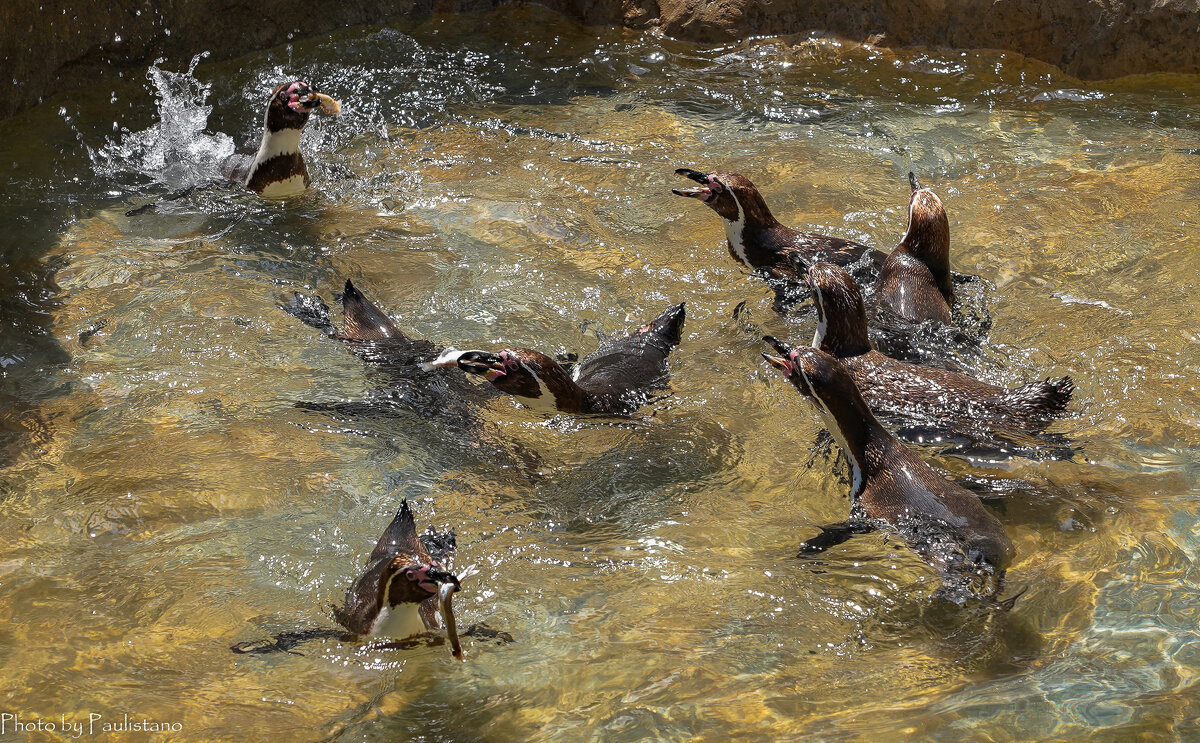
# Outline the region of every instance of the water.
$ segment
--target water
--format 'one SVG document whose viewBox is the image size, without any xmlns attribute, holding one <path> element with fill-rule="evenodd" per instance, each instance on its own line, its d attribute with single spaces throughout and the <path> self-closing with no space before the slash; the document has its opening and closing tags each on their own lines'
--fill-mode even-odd
<svg viewBox="0 0 1200 743">
<path fill-rule="evenodd" d="M 183 740 L 1068 740 L 1178 740 L 1196 737 L 1200 635 L 1197 631 L 1197 307 L 1198 78 L 1162 76 L 1088 85 L 1008 54 L 878 50 L 800 38 L 701 48 L 639 33 L 582 28 L 536 8 L 507 7 L 492 13 L 347 32 L 221 64 L 161 63 L 144 77 L 61 97 L 0 125 L 0 166 L 5 174 L 0 394 L 6 407 L 0 456 L 6 516 L 0 528 L 0 638 L 6 708 L 25 719 L 124 715 L 181 724 Z M 757 358 L 763 331 L 796 342 L 812 337 L 811 317 L 785 321 L 771 311 L 771 291 L 730 262 L 715 215 L 669 193 L 677 166 L 746 172 L 785 222 L 890 248 L 903 231 L 909 169 L 939 190 L 951 216 L 954 269 L 984 276 L 993 329 L 972 370 L 996 383 L 1071 373 L 1079 384 L 1072 417 L 1053 426 L 1078 449 L 1067 459 L 974 461 L 928 446 L 922 453 L 953 475 L 1005 479 L 992 502 L 1018 549 L 1009 585 L 1028 590 L 1007 616 L 931 604 L 938 577 L 904 546 L 875 534 L 854 539 L 817 561 L 794 560 L 797 543 L 849 507 L 832 461 L 810 452 L 820 427 L 814 410 Z M 349 420 L 301 410 L 294 403 L 363 400 L 387 381 L 277 307 L 294 289 L 330 296 L 348 276 L 416 336 L 461 346 L 499 344 L 586 353 L 597 344 L 591 331 L 621 332 L 684 300 L 690 313 L 668 393 L 628 421 L 543 416 L 501 399 L 481 411 L 496 444 L 479 445 L 451 423 L 410 414 Z M 465 664 L 440 647 L 391 654 L 326 640 L 277 656 L 236 656 L 230 644 L 331 623 L 326 606 L 339 601 L 402 496 L 413 502 L 419 524 L 457 528 L 462 561 L 484 569 L 456 600 L 460 624 L 483 621 L 516 637 L 512 645 L 468 644 Z M 215 188 L 160 202 L 256 134 L 265 90 L 293 77 L 313 80 L 344 104 L 341 120 L 315 117 L 303 140 L 318 191 L 286 206 Z M 756 333 L 731 316 L 744 300 Z"/>
</svg>

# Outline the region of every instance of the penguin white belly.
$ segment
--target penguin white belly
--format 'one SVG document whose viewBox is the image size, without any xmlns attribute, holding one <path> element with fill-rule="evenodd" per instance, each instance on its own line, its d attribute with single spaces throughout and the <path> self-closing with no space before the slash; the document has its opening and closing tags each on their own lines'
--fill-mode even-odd
<svg viewBox="0 0 1200 743">
<path fill-rule="evenodd" d="M 382 637 L 396 639 L 402 639 L 428 631 L 420 615 L 418 603 L 403 603 L 392 607 L 384 606 L 371 629 L 370 636 L 375 637 Z"/>
<path fill-rule="evenodd" d="M 298 174 L 285 179 L 272 182 L 264 188 L 260 195 L 265 198 L 272 199 L 277 199 L 286 198 L 302 194 L 306 191 L 305 179 L 304 175 Z"/>
</svg>

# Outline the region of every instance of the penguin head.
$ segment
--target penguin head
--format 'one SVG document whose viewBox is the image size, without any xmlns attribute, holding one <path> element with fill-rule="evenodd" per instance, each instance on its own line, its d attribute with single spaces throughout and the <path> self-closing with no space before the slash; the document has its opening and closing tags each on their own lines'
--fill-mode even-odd
<svg viewBox="0 0 1200 743">
<path fill-rule="evenodd" d="M 331 115 L 340 114 L 340 106 L 334 99 L 321 93 L 316 86 L 299 80 L 278 85 L 273 91 L 268 102 L 266 123 L 268 129 L 274 132 L 289 128 L 302 129 L 307 123 L 312 111 L 319 109 Z"/>
</svg>

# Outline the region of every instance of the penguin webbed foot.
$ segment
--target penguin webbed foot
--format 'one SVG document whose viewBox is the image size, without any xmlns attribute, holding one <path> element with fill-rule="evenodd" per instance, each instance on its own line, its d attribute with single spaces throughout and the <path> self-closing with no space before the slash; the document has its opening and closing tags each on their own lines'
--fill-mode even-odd
<svg viewBox="0 0 1200 743">
<path fill-rule="evenodd" d="M 797 557 L 803 558 L 818 554 L 847 541 L 854 535 L 868 533 L 874 530 L 869 524 L 855 521 L 848 521 L 826 526 L 820 526 L 821 533 L 801 544 Z"/>
<path fill-rule="evenodd" d="M 315 328 L 330 336 L 335 334 L 331 318 L 331 312 L 329 306 L 319 297 L 298 292 L 294 292 L 292 297 L 286 303 L 281 305 L 281 309 L 295 317 L 308 326 Z"/>
<path fill-rule="evenodd" d="M 493 629 L 483 622 L 468 626 L 461 634 L 463 636 L 469 636 L 478 639 L 493 640 L 500 644 L 509 644 L 515 642 L 513 636 L 509 633 L 502 630 Z"/>
<path fill-rule="evenodd" d="M 240 642 L 230 646 L 231 651 L 238 654 L 266 654 L 280 652 L 285 652 L 297 655 L 304 655 L 291 649 L 296 646 L 310 640 L 335 638 L 343 642 L 354 637 L 343 630 L 325 629 L 315 628 L 314 629 L 286 632 L 278 634 L 268 640 L 256 640 Z"/>
</svg>

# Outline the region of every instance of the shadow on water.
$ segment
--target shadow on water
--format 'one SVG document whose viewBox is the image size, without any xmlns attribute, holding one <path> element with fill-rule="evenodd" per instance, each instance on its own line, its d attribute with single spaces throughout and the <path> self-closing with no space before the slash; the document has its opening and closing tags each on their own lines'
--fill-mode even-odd
<svg viewBox="0 0 1200 743">
<path fill-rule="evenodd" d="M 57 414 L 47 412 L 42 404 L 71 392 L 56 375 L 71 359 L 52 332 L 55 310 L 59 305 L 59 288 L 55 282 L 56 262 L 46 260 L 65 224 L 77 213 L 78 199 L 72 192 L 70 174 L 80 175 L 78 162 L 54 148 L 63 142 L 26 142 L 27 118 L 46 118 L 47 111 L 43 109 L 0 123 L 0 172 L 6 173 L 0 188 L 0 200 L 5 204 L 6 228 L 0 235 L 0 470 L 15 464 L 29 448 L 43 445 L 53 437 Z"/>
</svg>

